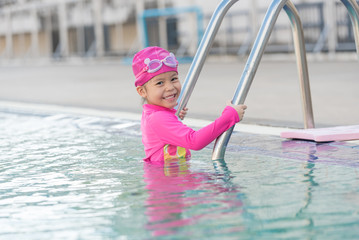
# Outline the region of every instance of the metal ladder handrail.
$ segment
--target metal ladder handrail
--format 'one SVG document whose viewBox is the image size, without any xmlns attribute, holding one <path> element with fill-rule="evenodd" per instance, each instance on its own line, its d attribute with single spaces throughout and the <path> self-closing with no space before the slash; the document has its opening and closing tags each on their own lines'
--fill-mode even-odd
<svg viewBox="0 0 359 240">
<path fill-rule="evenodd" d="M 308 70 L 306 58 L 305 46 L 303 30 L 299 15 L 294 5 L 291 1 L 286 1 L 274 0 L 268 10 L 249 57 L 245 69 L 238 86 L 234 97 L 231 103 L 238 104 L 243 104 L 248 92 L 261 58 L 264 52 L 264 48 L 274 27 L 274 23 L 279 14 L 279 12 L 283 7 L 291 21 L 293 31 L 295 52 L 296 52 L 302 95 L 303 110 L 305 121 L 305 128 L 314 128 L 314 121 L 311 97 Z M 350 15 L 354 30 L 357 52 L 359 55 L 359 8 L 356 0 L 341 0 L 346 7 Z M 224 133 L 217 139 L 213 150 L 212 157 L 213 160 L 219 159 L 223 159 L 227 145 L 234 127 L 232 127 Z M 251 62 L 254 66 L 250 66 Z"/>
<path fill-rule="evenodd" d="M 195 86 L 211 46 L 222 21 L 225 15 L 233 4 L 239 0 L 222 0 L 214 12 L 206 30 L 201 41 L 198 49 L 195 55 L 192 63 L 190 67 L 182 88 L 179 98 L 179 103 L 177 106 L 177 116 L 181 110 L 186 106 Z M 279 9 L 281 10 L 286 2 L 290 0 L 282 0 L 281 3 L 283 6 Z M 274 0 L 272 3 L 271 5 L 276 5 L 279 0 Z M 295 11 L 298 19 L 300 18 L 296 10 Z M 303 31 L 300 25 L 301 32 L 303 37 Z M 291 2 L 291 6 L 295 9 L 294 5 Z M 266 18 L 262 23 L 262 27 L 265 22 Z M 303 39 L 304 42 L 304 36 Z"/>
<path fill-rule="evenodd" d="M 356 1 L 357 0 L 341 0 L 341 1 L 345 6 L 347 9 L 353 26 L 354 32 L 355 41 L 356 45 L 356 49 L 358 56 L 359 54 L 359 7 Z"/>
<path fill-rule="evenodd" d="M 306 120 L 305 127 L 314 127 L 313 113 L 312 108 L 309 84 L 309 80 L 307 66 L 302 25 L 297 11 L 292 3 L 288 0 L 273 0 L 268 10 L 265 18 L 260 29 L 238 86 L 234 97 L 232 101 L 233 104 L 239 104 L 243 103 L 248 91 L 264 51 L 265 46 L 274 27 L 275 22 L 281 10 L 284 6 L 291 20 L 293 29 L 293 35 L 295 35 L 295 48 L 297 57 L 297 61 L 300 74 L 303 102 L 304 113 Z M 237 1 L 223 0 L 219 5 L 213 15 L 207 28 L 196 55 L 185 80 L 181 94 L 179 97 L 179 101 L 177 113 L 186 106 L 203 65 L 211 44 L 222 20 L 229 8 Z M 217 139 L 213 152 L 212 159 L 223 159 L 226 147 L 234 127 L 232 127 Z"/>
<path fill-rule="evenodd" d="M 294 44 L 297 61 L 298 72 L 299 71 L 305 122 L 305 128 L 314 128 L 314 121 L 310 89 L 303 30 L 299 15 L 293 3 L 289 0 L 273 0 L 268 10 L 249 57 L 246 66 L 239 83 L 234 97 L 231 103 L 238 104 L 243 103 L 249 90 L 250 85 L 253 79 L 264 51 L 265 46 L 268 40 L 280 11 L 284 8 L 291 21 L 294 38 Z M 180 95 L 177 113 L 186 106 L 197 80 L 215 36 L 224 17 L 231 6 L 239 0 L 223 0 L 216 9 L 210 21 L 191 65 L 183 86 L 183 90 Z M 352 20 L 355 36 L 357 52 L 359 55 L 359 8 L 355 0 L 341 0 L 347 8 Z M 217 139 L 213 152 L 212 160 L 224 159 L 225 150 L 234 127 L 232 127 Z"/>
<path fill-rule="evenodd" d="M 293 33 L 294 45 L 297 60 L 297 64 L 300 81 L 304 119 L 304 128 L 314 128 L 314 121 L 311 97 L 309 81 L 309 77 L 306 56 L 304 37 L 302 25 L 298 12 L 293 3 L 289 0 L 273 0 L 268 9 L 253 46 L 242 75 L 237 87 L 235 94 L 232 101 L 233 104 L 243 104 L 255 75 L 262 57 L 264 53 L 265 47 L 273 30 L 275 24 L 281 10 L 284 9 L 290 19 Z M 216 141 L 213 152 L 212 157 L 213 160 L 218 159 L 223 159 L 227 145 L 234 128 L 233 126 L 219 137 Z"/>
<path fill-rule="evenodd" d="M 198 48 L 188 72 L 188 73 L 182 87 L 182 90 L 179 97 L 179 103 L 177 106 L 177 110 L 176 114 L 178 115 L 181 109 L 183 109 L 187 104 L 192 93 L 199 76 L 204 64 L 206 58 L 212 45 L 214 39 L 217 33 L 223 19 L 225 15 L 233 4 L 239 0 L 222 0 L 216 9 L 212 16 L 204 34 Z"/>
</svg>

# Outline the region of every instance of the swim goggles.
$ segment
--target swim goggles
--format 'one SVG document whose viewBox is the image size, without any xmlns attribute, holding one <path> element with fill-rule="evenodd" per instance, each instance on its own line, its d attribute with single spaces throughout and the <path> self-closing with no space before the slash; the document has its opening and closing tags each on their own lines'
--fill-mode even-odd
<svg viewBox="0 0 359 240">
<path fill-rule="evenodd" d="M 178 62 L 176 59 L 175 55 L 172 53 L 170 53 L 169 56 L 168 56 L 161 60 L 155 59 L 151 60 L 148 58 L 147 57 L 144 61 L 144 63 L 148 66 L 143 70 L 149 72 L 147 73 L 152 73 L 156 72 L 160 69 L 164 63 L 165 65 L 170 67 L 175 68 L 178 66 Z"/>
</svg>

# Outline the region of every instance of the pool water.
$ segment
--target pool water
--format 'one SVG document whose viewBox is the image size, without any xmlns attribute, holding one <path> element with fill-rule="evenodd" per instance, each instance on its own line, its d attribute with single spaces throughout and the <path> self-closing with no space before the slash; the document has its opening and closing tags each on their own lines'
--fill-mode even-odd
<svg viewBox="0 0 359 240">
<path fill-rule="evenodd" d="M 138 122 L 111 118 L 61 114 L 38 114 L 22 112 L 2 111 L 0 115 L 0 239 L 282 239 L 359 239 L 359 147 L 357 143 L 343 143 L 339 142 L 319 144 L 305 141 L 290 141 L 271 136 L 234 133 L 227 151 L 225 161 L 211 161 L 211 146 L 200 151 L 192 153 L 192 160 L 188 162 L 169 162 L 165 164 L 152 164 L 141 161 L 144 156 Z"/>
</svg>

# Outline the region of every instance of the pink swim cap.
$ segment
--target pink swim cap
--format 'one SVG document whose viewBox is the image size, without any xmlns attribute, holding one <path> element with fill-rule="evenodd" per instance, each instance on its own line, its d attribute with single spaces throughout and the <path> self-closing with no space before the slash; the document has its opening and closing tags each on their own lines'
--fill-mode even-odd
<svg viewBox="0 0 359 240">
<path fill-rule="evenodd" d="M 132 64 L 132 68 L 136 79 L 135 82 L 135 86 L 142 86 L 151 79 L 156 76 L 162 73 L 173 71 L 178 72 L 177 68 L 178 62 L 173 54 L 162 48 L 155 46 L 151 47 L 148 47 L 135 54 Z"/>
</svg>

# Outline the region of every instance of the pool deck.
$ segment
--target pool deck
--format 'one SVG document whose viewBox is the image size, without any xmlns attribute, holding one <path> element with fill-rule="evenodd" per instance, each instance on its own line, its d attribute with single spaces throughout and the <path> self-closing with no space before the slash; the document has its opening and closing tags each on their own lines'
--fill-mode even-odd
<svg viewBox="0 0 359 240">
<path fill-rule="evenodd" d="M 134 89 L 132 71 L 130 65 L 121 64 L 120 60 L 95 61 L 91 60 L 86 62 L 73 60 L 69 62 L 45 63 L 40 62 L 21 64 L 0 64 L 1 76 L 0 107 L 10 103 L 38 104 L 52 106 L 78 108 L 99 111 L 119 112 L 133 114 L 138 117 L 141 112 L 141 100 Z M 294 57 L 287 57 L 274 59 L 264 57 L 259 67 L 246 100 L 248 107 L 243 124 L 277 127 L 284 127 L 303 128 L 303 120 L 297 68 Z M 312 58 L 308 62 L 315 122 L 317 127 L 323 127 L 349 125 L 358 125 L 359 121 L 358 101 L 359 97 L 359 61 L 351 55 L 334 60 L 323 59 L 319 60 Z M 189 109 L 188 118 L 210 121 L 215 119 L 221 112 L 225 105 L 226 101 L 231 99 L 241 75 L 245 64 L 245 60 L 222 57 L 224 58 L 209 59 L 205 64 L 195 89 L 188 105 Z M 181 81 L 185 80 L 190 64 L 182 64 L 179 69 Z"/>
</svg>

